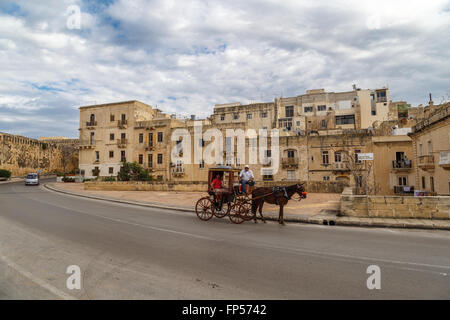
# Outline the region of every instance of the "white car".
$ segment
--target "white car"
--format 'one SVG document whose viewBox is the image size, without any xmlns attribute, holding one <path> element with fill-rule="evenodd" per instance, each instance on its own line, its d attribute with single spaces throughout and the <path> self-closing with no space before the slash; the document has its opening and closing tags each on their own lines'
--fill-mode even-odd
<svg viewBox="0 0 450 320">
<path fill-rule="evenodd" d="M 25 185 L 39 185 L 39 175 L 36 173 L 28 173 L 25 180 Z"/>
</svg>

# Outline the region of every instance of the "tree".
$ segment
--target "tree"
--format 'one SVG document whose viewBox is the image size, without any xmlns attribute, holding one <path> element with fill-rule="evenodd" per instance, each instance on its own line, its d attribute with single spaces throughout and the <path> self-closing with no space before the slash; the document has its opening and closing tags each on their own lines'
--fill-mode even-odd
<svg viewBox="0 0 450 320">
<path fill-rule="evenodd" d="M 64 144 L 60 147 L 61 153 L 61 163 L 63 167 L 64 175 L 65 178 L 66 174 L 66 169 L 68 165 L 73 165 L 76 160 L 76 152 L 77 150 L 75 146 L 71 144 Z"/>
<path fill-rule="evenodd" d="M 152 178 L 149 174 L 148 170 L 143 169 L 138 163 L 123 162 L 122 166 L 119 171 L 118 176 L 118 180 L 121 181 L 147 181 L 152 180 Z"/>
</svg>

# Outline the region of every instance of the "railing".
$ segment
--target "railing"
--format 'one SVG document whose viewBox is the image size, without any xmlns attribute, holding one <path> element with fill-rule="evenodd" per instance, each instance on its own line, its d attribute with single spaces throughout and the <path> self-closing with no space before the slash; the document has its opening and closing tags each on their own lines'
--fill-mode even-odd
<svg viewBox="0 0 450 320">
<path fill-rule="evenodd" d="M 80 140 L 79 143 L 79 148 L 93 148 L 95 145 L 95 140 Z"/>
<path fill-rule="evenodd" d="M 118 125 L 119 127 L 123 127 L 127 125 L 127 120 L 118 120 Z"/>
<path fill-rule="evenodd" d="M 153 143 L 150 143 L 146 145 L 145 149 L 146 151 L 150 151 L 154 150 L 154 146 Z"/>
<path fill-rule="evenodd" d="M 394 160 L 393 162 L 392 160 L 392 165 L 393 169 L 403 169 L 408 170 L 412 168 L 412 164 L 411 160 L 399 160 L 401 161 Z"/>
<path fill-rule="evenodd" d="M 180 175 L 184 174 L 184 167 L 180 166 L 176 166 L 176 167 L 172 169 L 172 173 L 175 175 Z"/>
<path fill-rule="evenodd" d="M 88 121 L 87 123 L 86 121 L 86 126 L 89 127 L 97 126 L 97 121 Z"/>
<path fill-rule="evenodd" d="M 127 139 L 123 138 L 121 139 L 117 139 L 117 144 L 119 147 L 123 147 L 127 145 L 128 142 Z"/>
<path fill-rule="evenodd" d="M 434 168 L 434 156 L 432 155 L 424 155 L 418 157 L 418 165 L 419 167 L 424 169 L 427 168 Z"/>
<path fill-rule="evenodd" d="M 415 132 L 419 131 L 425 127 L 446 117 L 450 114 L 450 106 L 447 106 L 436 113 L 432 115 L 428 118 L 418 123 L 412 127 L 412 131 Z"/>
<path fill-rule="evenodd" d="M 394 193 L 397 194 L 414 194 L 414 186 L 394 186 Z"/>
<path fill-rule="evenodd" d="M 283 158 L 282 161 L 282 165 L 284 166 L 297 165 L 298 163 L 298 158 L 296 157 L 289 157 L 287 158 Z"/>
<path fill-rule="evenodd" d="M 344 171 L 346 171 L 350 169 L 347 166 L 346 162 L 334 162 L 332 166 L 333 170 Z"/>
<path fill-rule="evenodd" d="M 387 97 L 377 97 L 376 102 L 378 103 L 383 102 L 387 102 Z"/>
</svg>

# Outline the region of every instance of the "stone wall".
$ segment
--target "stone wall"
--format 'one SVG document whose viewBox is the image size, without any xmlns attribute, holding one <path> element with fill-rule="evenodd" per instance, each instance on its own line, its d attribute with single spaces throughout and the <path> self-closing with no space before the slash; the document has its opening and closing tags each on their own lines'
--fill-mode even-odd
<svg viewBox="0 0 450 320">
<path fill-rule="evenodd" d="M 376 218 L 407 218 L 430 219 L 450 219 L 450 196 L 438 196 L 434 197 L 428 196 L 421 197 L 405 196 L 369 196 L 369 216 L 367 212 L 366 196 L 354 195 L 352 188 L 346 188 L 341 196 L 341 214 L 344 216 L 369 217 Z"/>
<path fill-rule="evenodd" d="M 78 143 L 78 139 L 67 139 L 60 143 L 57 141 L 52 141 L 38 140 L 16 135 L 0 133 L 0 169 L 5 169 L 11 171 L 13 176 L 23 176 L 30 172 L 36 172 L 42 169 L 42 173 L 46 173 L 58 171 L 62 171 L 61 152 L 61 146 L 64 144 L 73 144 L 74 146 Z M 77 164 L 67 166 L 67 171 L 77 168 Z"/>
</svg>

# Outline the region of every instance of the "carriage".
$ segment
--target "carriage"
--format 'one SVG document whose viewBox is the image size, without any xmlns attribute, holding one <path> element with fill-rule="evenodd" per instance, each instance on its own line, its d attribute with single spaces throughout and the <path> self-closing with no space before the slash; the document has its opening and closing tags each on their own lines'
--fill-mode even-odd
<svg viewBox="0 0 450 320">
<path fill-rule="evenodd" d="M 209 169 L 208 176 L 208 196 L 203 197 L 198 200 L 195 207 L 196 214 L 201 220 L 206 221 L 210 219 L 214 216 L 221 218 L 228 216 L 233 223 L 239 224 L 251 220 L 255 218 L 255 213 L 252 213 L 252 201 L 247 194 L 240 193 L 239 184 L 239 175 L 240 169 L 235 168 L 228 166 L 218 166 Z M 223 187 L 222 192 L 219 196 L 212 188 L 211 183 L 218 174 L 222 177 Z"/>
</svg>

